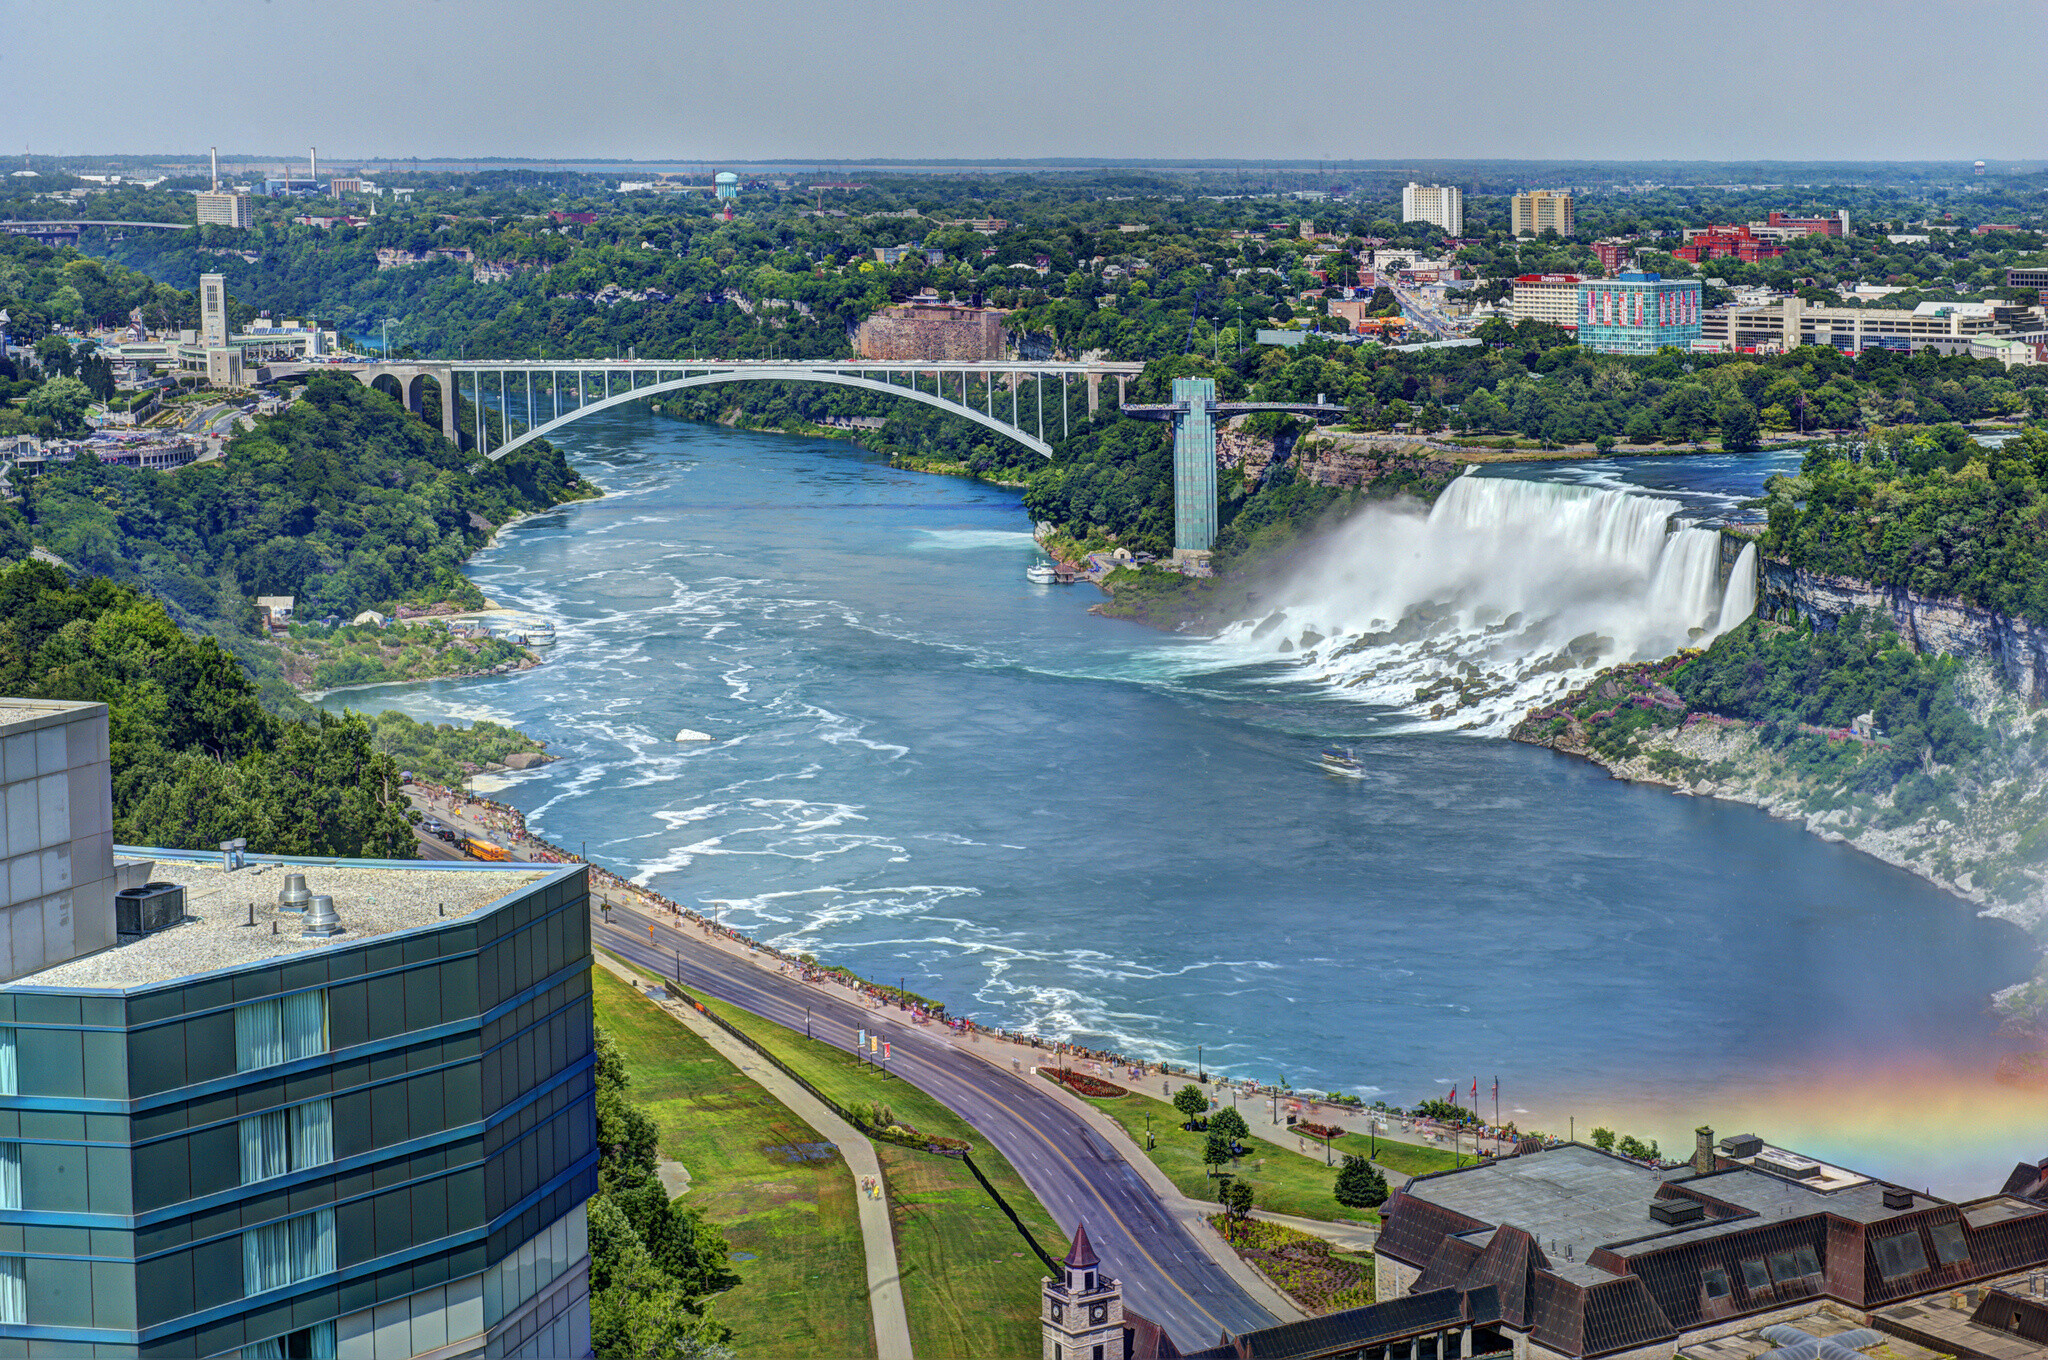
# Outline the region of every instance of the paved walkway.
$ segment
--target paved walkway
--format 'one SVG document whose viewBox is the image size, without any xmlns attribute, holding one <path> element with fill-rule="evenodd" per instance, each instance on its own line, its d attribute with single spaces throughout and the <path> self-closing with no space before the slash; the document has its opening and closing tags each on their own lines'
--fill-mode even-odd
<svg viewBox="0 0 2048 1360">
<path fill-rule="evenodd" d="M 649 999 L 709 1042 L 713 1048 L 836 1146 L 856 1180 L 859 1216 L 865 1248 L 869 1292 L 878 1360 L 912 1360 L 912 1349 L 882 1171 L 872 1143 L 784 1073 L 691 1008 L 663 998 Z M 599 965 L 644 990 L 647 978 L 601 951 L 593 956 Z M 871 1182 L 883 1190 L 872 1196 L 863 1187 Z"/>
</svg>

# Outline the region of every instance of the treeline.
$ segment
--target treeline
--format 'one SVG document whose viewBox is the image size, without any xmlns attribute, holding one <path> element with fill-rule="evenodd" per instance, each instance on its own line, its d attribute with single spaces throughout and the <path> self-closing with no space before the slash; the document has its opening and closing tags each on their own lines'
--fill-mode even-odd
<svg viewBox="0 0 2048 1360">
<path fill-rule="evenodd" d="M 683 1209 L 672 1201 L 656 1175 L 658 1131 L 652 1118 L 629 1097 L 631 1076 L 610 1035 L 599 1025 L 595 1031 L 597 1132 L 600 1149 L 599 1192 L 588 1201 L 592 1342 L 597 1360 L 731 1360 L 730 1330 L 713 1318 L 708 1297 L 739 1283 L 728 1264 L 728 1245 L 722 1234 L 694 1209 Z"/>
<path fill-rule="evenodd" d="M 1812 449 L 1797 476 L 1774 478 L 1767 488 L 1768 523 L 1762 550 L 1805 569 L 1913 591 L 1924 596 L 1951 598 L 2048 625 L 2048 430 L 2032 426 L 1995 448 L 1979 445 L 1958 429 L 1883 429 L 1862 440 Z"/>
<path fill-rule="evenodd" d="M 294 722 L 271 716 L 236 659 L 211 638 L 194 639 L 181 632 L 161 605 L 131 588 L 100 577 L 72 585 L 60 569 L 34 560 L 0 569 L 0 694 L 30 698 L 94 701 L 108 705 L 115 840 L 125 844 L 207 849 L 234 837 L 247 837 L 251 851 L 294 855 L 411 858 L 416 845 L 393 758 L 374 749 L 370 725 L 355 715 Z"/>
<path fill-rule="evenodd" d="M 544 744 L 513 728 L 480 719 L 469 727 L 421 722 L 396 711 L 389 711 L 370 719 L 374 747 L 392 758 L 400 770 L 443 785 L 454 786 L 486 764 L 501 764 L 511 754 L 543 752 Z"/>
<path fill-rule="evenodd" d="M 476 607 L 483 601 L 459 567 L 496 524 L 594 491 L 553 449 L 534 443 L 496 462 L 466 454 L 391 400 L 342 375 L 315 373 L 291 408 L 230 439 L 223 461 L 164 472 L 101 464 L 87 455 L 27 483 L 20 509 L 32 539 L 77 568 L 138 586 L 164 601 L 183 622 L 252 631 L 256 595 L 294 596 L 300 618 L 351 617 L 363 609 L 445 600 Z"/>
</svg>

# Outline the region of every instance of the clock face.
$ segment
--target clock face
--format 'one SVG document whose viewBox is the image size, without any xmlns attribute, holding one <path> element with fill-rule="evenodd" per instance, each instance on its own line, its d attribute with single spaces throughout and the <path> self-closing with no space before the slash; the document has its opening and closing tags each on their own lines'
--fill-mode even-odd
<svg viewBox="0 0 2048 1360">
<path fill-rule="evenodd" d="M 1054 1323 L 1058 1323 L 1063 1321 L 1063 1304 L 1054 1301 L 1051 1305 L 1051 1318 Z"/>
<path fill-rule="evenodd" d="M 1095 1324 L 1101 1324 L 1106 1321 L 1107 1313 L 1107 1307 L 1103 1304 L 1093 1304 L 1090 1309 L 1090 1323 Z"/>
</svg>

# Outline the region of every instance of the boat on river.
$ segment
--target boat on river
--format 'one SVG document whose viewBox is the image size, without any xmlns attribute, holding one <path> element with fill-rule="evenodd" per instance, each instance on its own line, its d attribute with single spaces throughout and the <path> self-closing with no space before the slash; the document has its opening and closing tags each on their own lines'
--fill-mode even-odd
<svg viewBox="0 0 2048 1360">
<path fill-rule="evenodd" d="M 1049 564 L 1038 561 L 1028 566 L 1026 570 L 1027 579 L 1034 584 L 1052 584 L 1056 579 L 1056 570 Z"/>
<path fill-rule="evenodd" d="M 1328 747 L 1322 750 L 1319 757 L 1320 763 L 1328 770 L 1345 773 L 1361 773 L 1363 767 L 1352 749 Z"/>
</svg>

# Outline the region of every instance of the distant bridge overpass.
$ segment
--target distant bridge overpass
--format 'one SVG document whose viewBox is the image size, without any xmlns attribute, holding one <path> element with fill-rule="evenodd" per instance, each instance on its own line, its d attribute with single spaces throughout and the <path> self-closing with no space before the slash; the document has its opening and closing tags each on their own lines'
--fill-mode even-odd
<svg viewBox="0 0 2048 1360">
<path fill-rule="evenodd" d="M 193 224 L 141 221 L 84 220 L 80 219 L 50 219 L 41 221 L 27 220 L 0 222 L 0 226 L 10 234 L 31 236 L 48 243 L 67 238 L 75 242 L 82 227 L 134 228 L 173 231 L 194 230 Z"/>
<path fill-rule="evenodd" d="M 352 368 L 359 381 L 395 396 L 410 412 L 421 413 L 425 384 L 432 380 L 441 390 L 442 433 L 459 443 L 454 392 L 469 397 L 474 409 L 474 447 L 496 460 L 583 417 L 633 401 L 697 387 L 739 382 L 809 382 L 873 391 L 917 401 L 971 421 L 1050 458 L 1051 442 L 1069 432 L 1067 392 L 1074 381 L 1085 383 L 1089 413 L 1099 408 L 1101 381 L 1114 378 L 1121 407 L 1129 380 L 1143 371 L 1141 363 L 1000 361 L 948 362 L 781 360 L 615 361 L 476 361 L 373 362 Z M 493 396 L 507 436 L 491 447 L 487 402 Z M 1057 408 L 1048 413 L 1044 395 L 1055 377 L 1061 385 Z M 1019 402 L 1026 382 L 1033 384 L 1030 403 Z"/>
</svg>

